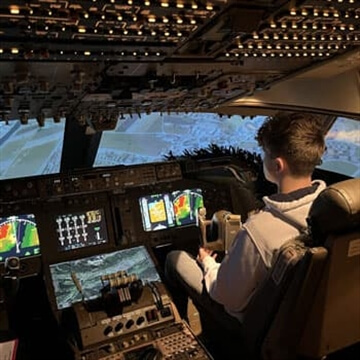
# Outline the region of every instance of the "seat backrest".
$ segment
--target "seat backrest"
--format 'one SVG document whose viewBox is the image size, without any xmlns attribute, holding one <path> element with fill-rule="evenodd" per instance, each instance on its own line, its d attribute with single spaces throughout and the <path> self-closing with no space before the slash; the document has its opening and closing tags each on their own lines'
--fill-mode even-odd
<svg viewBox="0 0 360 360">
<path fill-rule="evenodd" d="M 262 287 L 255 293 L 244 314 L 242 339 L 246 360 L 260 359 L 273 360 L 288 360 L 295 359 L 296 353 L 296 346 L 300 339 L 305 323 L 304 313 L 310 308 L 310 299 L 314 294 L 321 275 L 327 254 L 326 248 L 308 248 L 300 241 L 292 240 L 281 247 L 269 274 Z M 309 299 L 307 302 L 302 299 Z"/>
<path fill-rule="evenodd" d="M 360 178 L 342 181 L 327 187 L 314 202 L 310 210 L 308 219 L 313 241 L 317 244 L 322 244 L 328 251 L 328 256 L 323 274 L 309 313 L 308 320 L 299 349 L 299 354 L 312 358 L 319 358 L 354 344 L 360 341 Z"/>
</svg>

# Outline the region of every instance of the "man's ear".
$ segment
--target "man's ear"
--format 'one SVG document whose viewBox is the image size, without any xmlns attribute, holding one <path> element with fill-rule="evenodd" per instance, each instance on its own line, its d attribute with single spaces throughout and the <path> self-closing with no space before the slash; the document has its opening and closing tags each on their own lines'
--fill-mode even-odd
<svg viewBox="0 0 360 360">
<path fill-rule="evenodd" d="M 277 173 L 283 172 L 286 168 L 287 166 L 286 162 L 283 158 L 279 157 L 275 158 L 275 168 Z"/>
</svg>

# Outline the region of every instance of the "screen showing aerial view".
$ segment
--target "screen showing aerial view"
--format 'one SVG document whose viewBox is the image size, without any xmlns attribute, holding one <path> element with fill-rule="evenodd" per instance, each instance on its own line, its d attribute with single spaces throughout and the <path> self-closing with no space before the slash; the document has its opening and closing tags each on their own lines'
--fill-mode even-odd
<svg viewBox="0 0 360 360">
<path fill-rule="evenodd" d="M 193 225 L 197 223 L 197 212 L 199 208 L 204 206 L 202 193 L 201 189 L 187 189 L 171 192 L 173 193 L 153 194 L 139 198 L 139 202 L 143 225 L 143 229 L 146 231 L 154 231 L 161 230 L 176 226 Z"/>
<path fill-rule="evenodd" d="M 126 115 L 118 120 L 116 129 L 102 132 L 100 144 L 93 166 L 97 167 L 123 165 L 130 165 L 164 161 L 166 155 L 172 154 L 176 156 L 182 155 L 185 150 L 203 149 L 212 144 L 224 147 L 234 147 L 246 150 L 253 153 L 261 153 L 255 138 L 256 132 L 267 117 L 258 115 L 253 117 L 236 115 L 230 117 L 209 113 L 156 113 L 148 114 L 141 114 L 141 119 L 138 114 Z M 65 119 L 56 124 L 46 120 L 44 128 L 39 127 L 35 119 L 31 119 L 28 125 L 21 125 L 19 121 L 12 121 L 7 124 L 0 121 L 0 179 L 16 178 L 20 177 L 55 173 L 60 170 L 60 164 L 65 125 Z M 324 158 L 321 168 L 357 178 L 360 174 L 360 164 L 358 160 L 360 152 L 360 122 L 339 116 L 327 135 L 327 152 Z"/>
<path fill-rule="evenodd" d="M 144 246 L 133 247 L 135 248 L 124 249 L 110 253 L 102 254 L 70 261 L 63 262 L 50 265 L 50 271 L 58 310 L 66 308 L 77 302 L 95 299 L 101 297 L 101 290 L 104 285 L 101 279 L 102 276 L 112 274 L 120 271 L 124 271 L 129 275 L 136 274 L 144 283 L 154 281 L 160 281 L 159 275 L 149 253 Z"/>
<path fill-rule="evenodd" d="M 22 258 L 28 256 L 40 255 L 40 247 L 36 221 L 34 214 L 25 214 L 23 215 L 9 216 L 0 218 L 0 262 L 4 262 L 7 257 L 17 257 Z"/>
<path fill-rule="evenodd" d="M 103 208 L 93 210 L 63 214 L 56 216 L 55 220 L 56 224 L 56 229 L 58 237 L 58 251 L 66 251 L 81 248 L 107 243 L 108 239 L 105 216 Z"/>
</svg>

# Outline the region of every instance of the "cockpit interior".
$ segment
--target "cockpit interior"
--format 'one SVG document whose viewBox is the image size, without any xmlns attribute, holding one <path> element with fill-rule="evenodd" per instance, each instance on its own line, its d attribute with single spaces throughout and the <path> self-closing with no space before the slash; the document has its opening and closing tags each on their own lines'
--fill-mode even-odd
<svg viewBox="0 0 360 360">
<path fill-rule="evenodd" d="M 360 0 L 31 0 L 0 0 L 0 360 L 236 360 L 356 360 L 360 355 Z M 194 252 L 204 243 L 222 258 L 249 216 L 264 206 L 263 198 L 277 190 L 264 176 L 261 150 L 254 136 L 268 117 L 291 112 L 310 112 L 320 117 L 327 147 L 321 163 L 315 169 L 314 178 L 325 180 L 327 187 L 315 201 L 308 216 L 312 241 L 281 249 L 264 285 L 247 309 L 242 333 L 222 333 L 211 317 L 204 318 L 198 308 L 190 301 L 186 320 L 180 316 L 164 274 L 165 255 L 176 248 Z"/>
</svg>

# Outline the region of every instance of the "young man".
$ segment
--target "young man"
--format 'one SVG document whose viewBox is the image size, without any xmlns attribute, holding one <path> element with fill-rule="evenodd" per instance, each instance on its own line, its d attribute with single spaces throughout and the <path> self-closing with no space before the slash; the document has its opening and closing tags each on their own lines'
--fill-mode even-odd
<svg viewBox="0 0 360 360">
<path fill-rule="evenodd" d="M 187 298 L 191 297 L 195 305 L 217 319 L 219 323 L 240 323 L 247 305 L 256 291 L 264 280 L 272 264 L 274 253 L 287 241 L 297 236 L 307 227 L 306 218 L 312 202 L 327 185 L 321 180 L 312 180 L 312 174 L 316 165 L 320 164 L 325 148 L 324 137 L 320 119 L 310 114 L 281 114 L 267 119 L 258 131 L 256 138 L 263 151 L 263 168 L 266 179 L 277 185 L 277 193 L 263 198 L 266 207 L 250 216 L 242 226 L 228 253 L 220 264 L 216 260 L 216 254 L 206 248 L 200 247 L 196 258 L 184 251 L 174 250 L 167 255 L 165 265 L 165 273 L 170 289 L 174 294 L 174 300 L 182 317 L 186 318 Z"/>
</svg>

